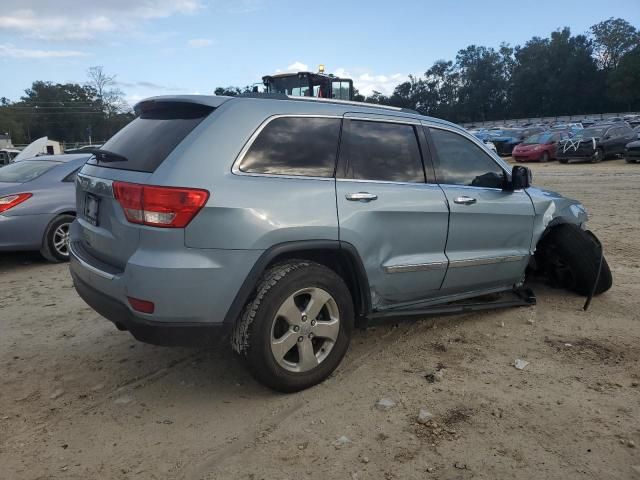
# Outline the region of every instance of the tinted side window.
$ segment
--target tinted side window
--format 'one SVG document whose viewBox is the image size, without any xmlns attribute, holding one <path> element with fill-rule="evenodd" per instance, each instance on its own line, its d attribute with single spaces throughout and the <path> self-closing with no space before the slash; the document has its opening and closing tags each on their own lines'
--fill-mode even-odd
<svg viewBox="0 0 640 480">
<path fill-rule="evenodd" d="M 332 177 L 334 174 L 340 129 L 341 119 L 335 118 L 289 117 L 282 117 L 273 120 L 267 124 L 257 137 L 241 161 L 239 168 L 242 172 L 255 173 L 325 177 Z"/>
<path fill-rule="evenodd" d="M 501 188 L 503 184 L 503 171 L 494 160 L 479 147 L 471 141 L 460 135 L 449 131 L 432 128 L 430 132 L 437 152 L 437 157 L 433 159 L 439 184 L 447 184 L 486 187 L 491 188 Z"/>
<path fill-rule="evenodd" d="M 351 120 L 346 122 L 346 128 L 341 149 L 346 158 L 346 178 L 369 180 L 404 182 L 425 182 L 423 166 L 415 130 L 412 125 L 367 121 Z"/>
</svg>

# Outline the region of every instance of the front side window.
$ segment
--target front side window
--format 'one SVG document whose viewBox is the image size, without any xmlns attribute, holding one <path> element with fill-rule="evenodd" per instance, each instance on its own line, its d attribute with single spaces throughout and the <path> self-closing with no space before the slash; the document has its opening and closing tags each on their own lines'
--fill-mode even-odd
<svg viewBox="0 0 640 480">
<path fill-rule="evenodd" d="M 456 133 L 431 127 L 430 132 L 438 155 L 433 159 L 439 184 L 473 186 L 491 188 L 502 188 L 504 180 L 504 173 L 501 167 L 477 145 L 463 136 Z"/>
<path fill-rule="evenodd" d="M 341 118 L 289 117 L 281 117 L 273 120 L 267 124 L 254 141 L 240 162 L 239 168 L 242 172 L 267 174 L 322 177 L 333 177 L 334 173 L 340 132 Z"/>
<path fill-rule="evenodd" d="M 366 180 L 421 183 L 425 182 L 424 171 L 415 129 L 412 125 L 369 121 L 351 120 L 346 123 L 340 154 L 345 156 L 346 164 L 345 178 Z"/>
</svg>

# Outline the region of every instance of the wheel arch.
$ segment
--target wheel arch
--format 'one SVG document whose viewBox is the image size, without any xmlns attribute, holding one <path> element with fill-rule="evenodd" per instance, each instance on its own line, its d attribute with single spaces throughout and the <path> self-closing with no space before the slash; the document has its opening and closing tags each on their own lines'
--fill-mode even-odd
<svg viewBox="0 0 640 480">
<path fill-rule="evenodd" d="M 263 252 L 250 271 L 237 293 L 224 319 L 224 323 L 230 324 L 235 323 L 240 316 L 243 308 L 254 292 L 257 285 L 264 272 L 272 265 L 279 262 L 292 259 L 310 260 L 326 266 L 342 277 L 351 293 L 354 305 L 354 309 L 357 317 L 363 317 L 371 312 L 371 301 L 368 280 L 362 261 L 355 247 L 349 243 L 336 240 L 308 240 L 281 243 L 273 246 Z"/>
</svg>

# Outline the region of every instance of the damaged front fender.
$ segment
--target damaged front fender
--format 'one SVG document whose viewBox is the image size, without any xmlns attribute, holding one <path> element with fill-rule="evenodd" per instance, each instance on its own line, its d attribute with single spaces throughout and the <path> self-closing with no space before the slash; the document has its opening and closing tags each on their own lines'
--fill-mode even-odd
<svg viewBox="0 0 640 480">
<path fill-rule="evenodd" d="M 553 226 L 565 223 L 574 224 L 583 228 L 588 219 L 587 211 L 581 203 L 575 200 L 565 197 L 558 193 L 533 187 L 526 190 L 533 204 L 535 214 L 531 247 L 531 251 L 535 252 L 537 245 L 540 240 Z"/>
</svg>

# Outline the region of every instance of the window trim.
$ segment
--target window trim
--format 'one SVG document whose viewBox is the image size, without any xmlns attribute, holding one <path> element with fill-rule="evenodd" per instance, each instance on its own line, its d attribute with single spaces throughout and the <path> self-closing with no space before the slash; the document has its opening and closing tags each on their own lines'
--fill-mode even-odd
<svg viewBox="0 0 640 480">
<path fill-rule="evenodd" d="M 431 137 L 429 130 L 433 128 L 450 132 L 458 135 L 470 141 L 478 146 L 482 152 L 502 170 L 505 176 L 507 181 L 511 181 L 511 172 L 506 168 L 501 159 L 498 162 L 494 157 L 492 153 L 488 152 L 486 146 L 478 139 L 474 136 L 465 133 L 453 128 L 442 125 L 423 123 L 423 128 L 426 129 L 425 134 L 427 137 L 430 148 L 433 152 L 431 157 L 438 160 L 437 164 L 439 165 L 439 153 Z M 433 161 L 433 166 L 436 176 L 435 180 L 438 185 L 443 186 L 449 186 L 459 188 L 478 189 L 496 191 L 503 191 L 503 188 L 465 185 L 460 185 L 444 183 L 440 183 L 438 176 L 438 168 L 436 168 L 436 161 Z"/>
<path fill-rule="evenodd" d="M 231 170 L 232 174 L 240 176 L 253 176 L 273 178 L 294 179 L 313 180 L 334 181 L 336 177 L 334 168 L 334 175 L 330 177 L 323 177 L 299 175 L 274 174 L 254 172 L 247 172 L 240 170 L 240 165 L 251 147 L 262 131 L 273 121 L 280 118 L 330 118 L 339 119 L 341 123 L 338 141 L 338 149 L 336 152 L 336 164 L 337 166 L 342 126 L 342 115 L 310 114 L 275 114 L 264 120 L 253 133 L 240 151 L 233 164 Z"/>
<path fill-rule="evenodd" d="M 344 115 L 341 134 L 338 161 L 335 177 L 336 181 L 347 182 L 370 183 L 400 185 L 435 185 L 435 182 L 430 182 L 427 174 L 426 153 L 423 149 L 424 145 L 419 131 L 421 124 L 419 120 L 409 118 L 400 120 L 393 119 L 389 119 L 385 117 L 373 118 L 366 116 L 348 116 Z M 346 121 L 352 121 L 364 121 L 405 125 L 413 128 L 415 137 L 417 144 L 424 178 L 422 182 L 405 182 L 385 180 L 359 179 L 347 178 L 346 174 L 348 159 L 344 158 L 341 153 L 342 151 L 343 137 L 345 130 Z M 428 161 L 431 161 L 430 145 L 426 144 L 429 149 L 428 155 L 429 157 Z"/>
</svg>

